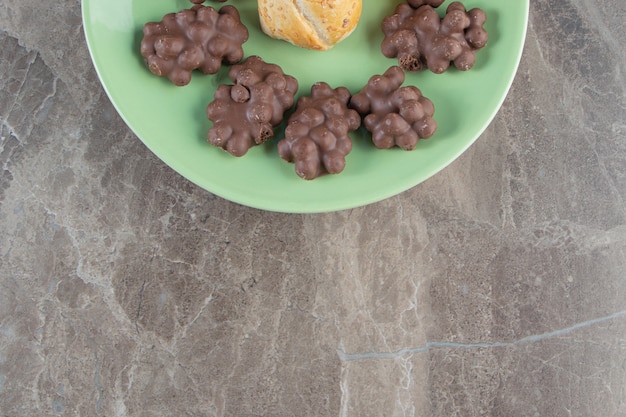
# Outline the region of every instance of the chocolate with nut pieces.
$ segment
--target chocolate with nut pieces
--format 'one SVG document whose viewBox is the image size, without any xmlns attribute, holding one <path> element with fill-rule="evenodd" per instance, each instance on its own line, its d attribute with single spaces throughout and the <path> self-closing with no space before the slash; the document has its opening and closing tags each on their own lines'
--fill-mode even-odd
<svg viewBox="0 0 626 417">
<path fill-rule="evenodd" d="M 420 90 L 414 86 L 401 86 L 405 79 L 404 71 L 399 66 L 393 66 L 382 75 L 376 75 L 370 78 L 367 85 L 358 93 L 353 96 L 349 105 L 364 116 L 364 126 L 372 135 L 372 140 L 375 146 L 382 149 L 388 149 L 396 146 L 406 150 L 413 150 L 417 144 L 419 139 L 429 138 L 436 132 L 437 124 L 433 118 L 434 106 L 430 100 L 422 95 Z"/>
<path fill-rule="evenodd" d="M 380 48 L 387 58 L 398 58 L 398 64 L 404 71 L 417 71 L 427 68 L 435 73 L 441 73 L 447 70 L 452 62 L 459 70 L 467 70 L 473 67 L 476 59 L 475 52 L 486 45 L 488 38 L 487 33 L 483 26 L 486 20 L 485 12 L 481 9 L 475 8 L 467 11 L 461 2 L 453 2 L 448 7 L 444 17 L 440 18 L 436 10 L 430 4 L 423 4 L 416 8 L 406 3 L 400 4 L 396 9 L 394 14 L 385 18 L 382 24 L 382 29 L 385 36 Z M 429 1 L 415 0 L 420 4 Z"/>
<path fill-rule="evenodd" d="M 434 8 L 438 7 L 445 1 L 443 0 L 407 0 L 408 4 L 412 6 L 413 8 L 417 8 L 423 5 L 429 5 L 433 7 Z"/>
<path fill-rule="evenodd" d="M 215 93 L 214 99 L 207 107 L 207 117 L 214 123 L 208 133 L 208 142 L 225 150 L 235 156 L 244 156 L 252 146 L 261 144 L 274 135 L 273 128 L 282 122 L 285 111 L 293 106 L 295 94 L 298 89 L 298 82 L 294 77 L 285 74 L 279 66 L 264 62 L 259 56 L 250 56 L 242 63 L 231 67 L 228 75 L 235 85 L 219 85 Z"/>
<path fill-rule="evenodd" d="M 190 81 L 192 71 L 198 69 L 207 75 L 217 73 L 223 63 L 233 64 L 241 60 L 244 54 L 242 46 L 250 34 L 241 21 L 237 9 L 232 6 L 224 6 L 218 11 L 212 7 L 196 4 L 190 8 L 174 13 L 166 14 L 160 22 L 152 22 L 145 24 L 143 30 L 144 36 L 141 42 L 141 52 L 151 72 L 156 75 L 168 77 L 173 83 L 179 86 L 187 85 Z"/>
<path fill-rule="evenodd" d="M 296 174 L 307 181 L 328 173 L 335 174 L 342 172 L 346 164 L 346 157 L 352 149 L 352 142 L 349 136 L 349 132 L 357 129 L 361 123 L 361 119 L 358 113 L 347 106 L 351 96 L 349 91 L 345 87 L 331 88 L 327 83 L 319 82 L 312 86 L 310 96 L 301 97 L 298 101 L 295 112 L 290 116 L 285 131 L 285 138 L 280 141 L 278 145 L 279 155 L 288 162 L 294 163 Z"/>
</svg>

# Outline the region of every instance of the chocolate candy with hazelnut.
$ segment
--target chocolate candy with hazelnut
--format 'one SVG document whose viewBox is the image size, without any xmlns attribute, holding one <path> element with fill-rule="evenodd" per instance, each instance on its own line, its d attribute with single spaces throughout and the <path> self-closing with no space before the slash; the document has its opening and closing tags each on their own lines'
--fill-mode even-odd
<svg viewBox="0 0 626 417">
<path fill-rule="evenodd" d="M 241 63 L 231 67 L 228 75 L 235 85 L 219 85 L 215 93 L 214 99 L 207 107 L 207 117 L 214 123 L 208 133 L 208 142 L 225 150 L 235 156 L 244 156 L 252 146 L 261 144 L 274 135 L 274 129 L 283 119 L 285 111 L 293 106 L 299 82 L 293 77 L 285 74 L 278 65 L 267 63 L 257 56 L 251 56 Z"/>
<path fill-rule="evenodd" d="M 473 67 L 476 59 L 475 52 L 486 45 L 489 36 L 483 26 L 486 20 L 485 12 L 481 9 L 475 8 L 467 11 L 461 2 L 453 2 L 448 7 L 444 17 L 440 18 L 436 10 L 428 3 L 415 8 L 406 3 L 400 4 L 395 10 L 394 14 L 385 18 L 382 23 L 382 29 L 385 36 L 380 48 L 387 58 L 397 58 L 399 66 L 406 71 L 417 71 L 427 68 L 435 73 L 441 73 L 447 70 L 452 62 L 459 70 L 467 70 Z"/>
<path fill-rule="evenodd" d="M 326 82 L 317 82 L 312 86 L 310 96 L 301 97 L 297 103 L 296 110 L 289 118 L 284 137 L 278 144 L 279 155 L 288 162 L 294 163 L 296 174 L 306 180 L 311 180 L 325 174 L 337 174 L 344 170 L 346 163 L 346 157 L 352 149 L 352 142 L 348 132 L 356 130 L 360 126 L 361 118 L 355 110 L 348 108 L 348 103 L 352 94 L 344 87 L 332 88 Z"/>
<path fill-rule="evenodd" d="M 404 72 L 399 66 L 393 66 L 382 75 L 372 76 L 365 87 L 351 98 L 350 106 L 358 111 L 364 118 L 364 126 L 372 135 L 372 140 L 375 146 L 382 149 L 387 149 L 396 146 L 406 150 L 413 150 L 416 146 L 419 139 L 429 138 L 436 132 L 437 124 L 433 118 L 434 106 L 430 100 L 422 95 L 420 90 L 414 86 L 401 86 L 406 78 Z"/>
<path fill-rule="evenodd" d="M 158 76 L 165 76 L 178 86 L 184 86 L 190 82 L 192 71 L 198 69 L 206 74 L 214 74 L 221 68 L 222 63 L 233 64 L 241 60 L 244 54 L 242 46 L 250 34 L 241 21 L 237 9 L 232 6 L 224 6 L 218 11 L 211 7 L 196 4 L 189 9 L 185 9 L 175 13 L 166 14 L 160 22 L 152 22 L 145 24 L 143 30 L 144 36 L 141 42 L 141 54 L 151 72 Z"/>
</svg>

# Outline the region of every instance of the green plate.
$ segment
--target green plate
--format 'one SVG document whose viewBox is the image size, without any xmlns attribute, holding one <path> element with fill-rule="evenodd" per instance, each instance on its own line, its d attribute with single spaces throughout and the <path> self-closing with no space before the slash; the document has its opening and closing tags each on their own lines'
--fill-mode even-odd
<svg viewBox="0 0 626 417">
<path fill-rule="evenodd" d="M 190 7 L 192 2 L 185 0 L 82 0 L 83 23 L 88 45 L 96 70 L 107 93 L 122 118 L 147 147 L 168 165 L 192 182 L 221 197 L 245 205 L 267 210 L 285 212 L 325 212 L 351 208 L 382 200 L 407 190 L 440 171 L 467 149 L 487 127 L 500 107 L 514 78 L 521 55 L 527 27 L 529 0 L 464 0 L 466 8 L 481 7 L 489 17 L 485 26 L 490 36 L 488 45 L 478 52 L 476 66 L 467 72 L 451 69 L 440 76 L 426 71 L 408 75 L 405 84 L 415 84 L 434 104 L 438 130 L 432 138 L 420 141 L 414 151 L 376 149 L 371 143 L 368 133 L 362 129 L 353 133 L 353 151 L 348 155 L 346 169 L 338 175 L 327 175 L 312 181 L 301 180 L 295 173 L 294 166 L 279 158 L 276 145 L 282 134 L 281 128 L 274 139 L 252 149 L 243 157 L 237 158 L 207 143 L 206 134 L 212 123 L 206 119 L 205 110 L 218 84 L 230 83 L 225 66 L 215 76 L 194 72 L 191 84 L 178 88 L 167 80 L 151 75 L 138 51 L 145 22 L 161 20 L 164 14 Z M 353 93 L 358 92 L 373 74 L 381 74 L 398 61 L 383 57 L 379 49 L 383 36 L 379 26 L 383 17 L 392 13 L 399 1 L 364 0 L 362 19 L 354 33 L 332 49 L 324 52 L 305 50 L 268 37 L 260 31 L 255 0 L 239 0 L 229 2 L 237 7 L 251 36 L 244 46 L 246 56 L 259 55 L 267 62 L 279 64 L 286 73 L 296 77 L 300 85 L 299 95 L 307 94 L 316 81 L 325 81 L 333 87 L 345 86 Z M 224 4 L 207 1 L 218 9 Z M 442 14 L 449 0 L 438 9 Z"/>
</svg>

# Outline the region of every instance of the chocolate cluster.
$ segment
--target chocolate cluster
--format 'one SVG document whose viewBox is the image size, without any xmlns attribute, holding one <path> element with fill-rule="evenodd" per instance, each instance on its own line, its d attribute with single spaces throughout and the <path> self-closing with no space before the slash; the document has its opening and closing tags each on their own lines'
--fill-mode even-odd
<svg viewBox="0 0 626 417">
<path fill-rule="evenodd" d="M 310 96 L 303 96 L 298 100 L 295 112 L 289 117 L 284 138 L 278 144 L 279 155 L 288 162 L 294 162 L 297 175 L 306 180 L 311 180 L 327 173 L 334 174 L 340 173 L 345 167 L 346 157 L 352 149 L 352 143 L 348 133 L 359 128 L 362 119 L 355 110 L 348 108 L 348 103 L 352 94 L 344 87 L 332 88 L 326 83 L 318 82 L 312 86 Z"/>
<path fill-rule="evenodd" d="M 435 133 L 437 125 L 432 117 L 434 113 L 434 105 L 430 100 L 422 95 L 420 90 L 414 86 L 401 86 L 405 79 L 404 71 L 397 66 L 393 66 L 382 75 L 372 76 L 363 90 L 353 96 L 350 102 L 351 107 L 355 109 L 364 116 L 364 126 L 371 134 L 373 143 L 377 148 L 388 149 L 397 146 L 405 150 L 413 150 L 420 138 L 429 138 Z"/>
<path fill-rule="evenodd" d="M 467 70 L 473 67 L 475 60 L 475 52 L 486 45 L 488 38 L 487 33 L 483 26 L 487 17 L 482 9 L 475 8 L 467 11 L 461 2 L 454 2 L 449 5 L 443 18 L 439 16 L 433 5 L 441 4 L 440 0 L 409 0 L 411 4 L 405 3 L 398 5 L 393 15 L 386 17 L 382 23 L 382 29 L 385 36 L 381 46 L 382 53 L 389 58 L 397 58 L 399 66 L 406 71 L 416 71 L 426 68 L 435 73 L 442 73 L 453 63 L 459 70 Z"/>
<path fill-rule="evenodd" d="M 192 71 L 198 69 L 206 74 L 215 74 L 221 67 L 222 63 L 233 64 L 241 60 L 244 54 L 242 44 L 248 40 L 249 32 L 242 23 L 237 9 L 232 6 L 224 6 L 218 11 L 211 7 L 196 4 L 190 8 L 178 12 L 166 14 L 160 22 L 152 22 L 145 24 L 143 30 L 144 36 L 141 42 L 141 52 L 151 72 L 158 76 L 167 76 L 174 84 L 182 86 L 190 83 Z"/>
<path fill-rule="evenodd" d="M 263 143 L 274 134 L 273 128 L 280 124 L 283 119 L 285 111 L 293 106 L 295 94 L 298 89 L 298 81 L 293 77 L 285 74 L 279 66 L 264 62 L 259 56 L 250 56 L 243 63 L 235 65 L 230 68 L 228 75 L 235 85 L 220 85 L 216 90 L 213 101 L 207 106 L 207 117 L 214 123 L 208 133 L 208 141 L 212 144 L 225 150 L 235 156 L 243 156 L 253 146 Z"/>
<path fill-rule="evenodd" d="M 429 5 L 433 7 L 434 8 L 438 7 L 442 4 L 443 4 L 444 0 L 407 0 L 407 3 L 413 7 L 413 8 L 417 8 L 424 5 Z"/>
</svg>

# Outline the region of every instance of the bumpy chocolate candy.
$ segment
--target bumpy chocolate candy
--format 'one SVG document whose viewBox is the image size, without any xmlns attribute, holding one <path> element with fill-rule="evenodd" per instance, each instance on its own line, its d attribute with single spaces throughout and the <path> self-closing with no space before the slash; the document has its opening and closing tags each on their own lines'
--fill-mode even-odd
<svg viewBox="0 0 626 417">
<path fill-rule="evenodd" d="M 298 88 L 298 81 L 293 77 L 285 74 L 279 66 L 264 62 L 259 56 L 250 56 L 243 63 L 235 65 L 229 70 L 229 78 L 236 84 L 218 86 L 213 100 L 207 107 L 207 117 L 214 123 L 208 133 L 208 141 L 212 144 L 225 150 L 235 156 L 243 156 L 253 146 L 263 143 L 274 135 L 273 128 L 281 123 L 286 110 L 293 106 L 295 94 Z"/>
<path fill-rule="evenodd" d="M 376 147 L 386 149 L 396 146 L 406 150 L 413 150 L 420 138 L 428 138 L 436 132 L 437 125 L 432 117 L 434 113 L 434 107 L 432 102 L 421 94 L 420 90 L 413 86 L 401 86 L 405 79 L 404 71 L 399 66 L 393 66 L 382 75 L 376 75 L 370 78 L 363 90 L 353 96 L 349 105 L 365 116 L 364 121 L 365 128 L 372 133 L 372 140 Z"/>
<path fill-rule="evenodd" d="M 413 8 L 417 8 L 423 5 L 429 5 L 433 7 L 434 8 L 438 7 L 445 1 L 443 0 L 407 0 L 408 4 L 410 4 Z"/>
<path fill-rule="evenodd" d="M 350 92 L 344 87 L 333 89 L 327 84 L 323 82 L 318 82 L 312 86 L 310 96 L 301 97 L 298 101 L 295 112 L 290 116 L 285 132 L 285 138 L 280 141 L 278 145 L 279 155 L 288 162 L 294 162 L 297 175 L 306 180 L 311 180 L 327 173 L 334 174 L 340 173 L 345 167 L 345 158 L 350 152 L 353 146 L 348 132 L 355 130 L 360 126 L 361 118 L 355 110 L 349 109 L 347 105 L 350 99 Z"/>
<path fill-rule="evenodd" d="M 459 70 L 467 70 L 473 67 L 475 60 L 475 52 L 486 45 L 489 36 L 483 27 L 486 17 L 483 10 L 476 8 L 466 11 L 465 7 L 459 2 L 453 2 L 448 6 L 445 17 L 441 18 L 430 4 L 422 5 L 415 9 L 406 3 L 398 5 L 394 14 L 385 18 L 381 26 L 385 36 L 380 49 L 387 58 L 397 57 L 400 67 L 407 71 L 416 71 L 427 68 L 436 73 L 442 73 L 450 66 L 451 61 Z"/>
<path fill-rule="evenodd" d="M 247 28 L 242 24 L 237 9 L 232 6 L 224 6 L 218 11 L 214 8 L 197 4 L 188 9 L 182 10 L 177 13 L 170 13 L 164 16 L 162 22 L 151 22 L 146 24 L 143 29 L 144 37 L 141 42 L 141 52 L 151 72 L 158 76 L 166 76 L 175 84 L 181 86 L 186 85 L 190 82 L 192 70 L 198 69 L 207 74 L 214 74 L 219 70 L 223 62 L 233 64 L 241 60 L 244 54 L 242 44 L 247 41 L 249 34 Z"/>
</svg>

